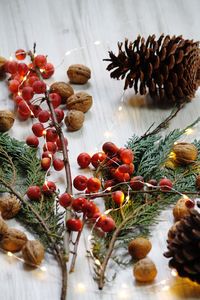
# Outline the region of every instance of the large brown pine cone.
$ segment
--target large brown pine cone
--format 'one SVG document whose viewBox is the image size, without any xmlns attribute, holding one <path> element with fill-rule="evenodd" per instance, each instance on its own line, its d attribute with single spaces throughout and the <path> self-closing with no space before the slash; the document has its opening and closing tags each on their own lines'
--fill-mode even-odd
<svg viewBox="0 0 200 300">
<path fill-rule="evenodd" d="M 200 284 L 200 214 L 197 210 L 191 209 L 190 211 L 190 215 L 182 219 L 173 226 L 170 230 L 168 234 L 168 241 L 167 239 L 168 247 L 168 251 L 164 255 L 165 257 L 170 258 L 169 265 L 171 268 L 175 268 L 181 277 L 186 277 Z"/>
<path fill-rule="evenodd" d="M 194 96 L 199 84 L 200 74 L 200 54 L 199 43 L 192 40 L 186 40 L 179 36 L 170 37 L 169 35 L 165 36 L 162 34 L 157 41 L 155 35 L 149 36 L 146 41 L 139 36 L 134 42 L 129 42 L 126 38 L 124 45 L 124 49 L 122 51 L 123 43 L 118 43 L 119 52 L 116 56 L 111 50 L 109 53 L 110 58 L 104 60 L 112 62 L 108 65 L 107 70 L 109 71 L 114 70 L 110 73 L 111 78 L 125 79 L 124 89 L 131 88 L 134 86 L 135 93 L 146 94 L 147 88 L 152 98 L 158 98 L 159 101 L 167 97 L 167 102 L 175 102 L 180 103 L 190 99 Z"/>
</svg>

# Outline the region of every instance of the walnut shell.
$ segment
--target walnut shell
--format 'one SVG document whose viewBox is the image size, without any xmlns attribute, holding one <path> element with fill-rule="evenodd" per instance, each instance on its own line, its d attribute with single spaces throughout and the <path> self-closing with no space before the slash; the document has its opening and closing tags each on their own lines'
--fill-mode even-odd
<svg viewBox="0 0 200 300">
<path fill-rule="evenodd" d="M 4 235 L 3 236 L 0 242 L 0 247 L 7 251 L 13 252 L 17 252 L 21 250 L 26 243 L 27 242 L 27 238 L 25 234 L 19 230 L 18 230 L 14 228 L 8 228 L 8 229 Z"/>
<path fill-rule="evenodd" d="M 157 269 L 154 263 L 151 259 L 147 258 L 144 258 L 140 260 L 134 265 L 133 271 L 134 277 L 135 277 L 137 281 L 142 282 L 149 282 L 154 280 L 157 274 Z"/>
<path fill-rule="evenodd" d="M 198 149 L 193 144 L 189 143 L 184 143 L 184 142 L 182 143 L 178 143 L 173 146 L 173 151 L 175 154 L 175 162 L 182 165 L 186 165 L 192 163 L 197 159 L 198 153 Z"/>
<path fill-rule="evenodd" d="M 86 112 L 91 108 L 93 101 L 92 96 L 85 92 L 79 92 L 71 96 L 67 99 L 67 105 L 66 103 L 67 109 L 72 110 L 77 110 L 81 111 L 85 113 Z"/>
<path fill-rule="evenodd" d="M 67 74 L 71 83 L 80 84 L 84 84 L 89 80 L 91 76 L 91 72 L 89 68 L 84 65 L 80 64 L 74 64 L 68 67 Z"/>
<path fill-rule="evenodd" d="M 5 65 L 6 61 L 7 61 L 4 57 L 0 56 L 0 78 L 2 78 L 5 74 Z"/>
<path fill-rule="evenodd" d="M 53 92 L 58 93 L 61 97 L 62 104 L 66 104 L 67 99 L 72 95 L 74 94 L 74 90 L 73 89 L 68 83 L 62 82 L 57 82 L 53 83 L 50 87 L 50 92 Z"/>
<path fill-rule="evenodd" d="M 44 253 L 45 253 L 43 245 L 37 240 L 29 240 L 25 245 L 22 250 L 22 255 L 26 263 L 32 265 L 40 265 L 42 261 L 44 258 Z"/>
<path fill-rule="evenodd" d="M 8 219 L 12 218 L 17 215 L 21 207 L 19 200 L 14 196 L 9 196 L 11 195 L 7 196 L 2 198 L 0 198 L 0 211 L 4 219 Z"/>
<path fill-rule="evenodd" d="M 8 230 L 8 226 L 1 216 L 0 217 L 0 235 L 4 235 L 7 231 Z"/>
<path fill-rule="evenodd" d="M 69 131 L 74 131 L 78 130 L 83 126 L 84 118 L 84 113 L 80 111 L 76 110 L 69 110 L 64 120 L 67 127 Z"/>
<path fill-rule="evenodd" d="M 180 198 L 175 205 L 173 209 L 173 214 L 175 221 L 178 221 L 184 217 L 189 215 L 190 214 L 189 212 L 189 208 L 185 205 L 186 199 L 182 198 Z"/>
<path fill-rule="evenodd" d="M 1 110 L 0 113 L 0 132 L 5 132 L 9 130 L 13 125 L 15 119 L 14 115 L 11 111 L 5 110 Z"/>
<path fill-rule="evenodd" d="M 130 242 L 128 246 L 128 250 L 130 255 L 135 259 L 141 259 L 145 257 L 148 254 L 152 247 L 151 242 L 147 239 L 142 237 L 138 237 Z"/>
</svg>

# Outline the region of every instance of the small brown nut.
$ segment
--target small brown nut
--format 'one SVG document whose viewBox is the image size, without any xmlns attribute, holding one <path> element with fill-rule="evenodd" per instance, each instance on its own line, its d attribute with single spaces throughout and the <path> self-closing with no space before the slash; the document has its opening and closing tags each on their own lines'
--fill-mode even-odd
<svg viewBox="0 0 200 300">
<path fill-rule="evenodd" d="M 57 82 L 53 83 L 50 87 L 50 93 L 54 93 L 53 92 L 57 93 L 61 96 L 62 104 L 66 104 L 67 99 L 72 95 L 74 94 L 74 91 L 72 87 L 68 83 L 62 82 Z"/>
<path fill-rule="evenodd" d="M 1 216 L 0 214 L 0 235 L 4 235 L 7 231 L 8 230 L 8 226 Z"/>
<path fill-rule="evenodd" d="M 200 176 L 199 174 L 196 178 L 196 185 L 197 189 L 200 189 Z"/>
<path fill-rule="evenodd" d="M 173 214 L 175 221 L 179 221 L 180 220 L 184 217 L 189 215 L 190 214 L 190 210 L 189 209 L 186 205 L 185 202 L 186 204 L 186 199 L 184 198 L 180 198 L 175 205 L 173 209 Z"/>
<path fill-rule="evenodd" d="M 76 110 L 69 110 L 64 120 L 67 127 L 69 131 L 74 131 L 78 130 L 83 126 L 84 118 L 84 113 L 80 111 Z"/>
<path fill-rule="evenodd" d="M 0 77 L 1 79 L 4 75 L 5 73 L 5 65 L 6 61 L 7 61 L 4 57 L 0 56 Z"/>
<path fill-rule="evenodd" d="M 25 234 L 21 231 L 14 228 L 8 228 L 8 229 L 4 235 L 3 236 L 0 242 L 0 247 L 7 251 L 13 252 L 17 252 L 21 250 L 26 243 L 27 242 L 27 238 Z"/>
<path fill-rule="evenodd" d="M 0 113 L 0 132 L 5 132 L 9 130 L 13 125 L 15 119 L 14 115 L 11 111 L 5 110 L 1 110 Z"/>
<path fill-rule="evenodd" d="M 145 257 L 148 254 L 152 247 L 151 242 L 147 239 L 142 237 L 138 237 L 130 242 L 128 246 L 128 250 L 130 255 L 135 259 L 141 259 Z"/>
<path fill-rule="evenodd" d="M 151 259 L 147 258 L 144 258 L 140 260 L 134 265 L 133 271 L 134 277 L 135 277 L 137 281 L 142 282 L 149 282 L 154 280 L 157 274 L 157 269 L 154 263 Z"/>
<path fill-rule="evenodd" d="M 71 83 L 80 84 L 84 84 L 89 80 L 91 76 L 91 72 L 89 68 L 84 65 L 80 64 L 74 64 L 68 67 L 67 74 Z"/>
<path fill-rule="evenodd" d="M 176 235 L 177 229 L 178 224 L 180 224 L 180 221 L 177 221 L 176 223 L 172 225 L 168 232 L 168 241 L 170 241 L 174 239 Z"/>
<path fill-rule="evenodd" d="M 67 109 L 72 110 L 77 110 L 81 111 L 85 113 L 86 112 L 91 108 L 93 101 L 92 96 L 85 92 L 79 92 L 71 96 L 67 99 Z"/>
<path fill-rule="evenodd" d="M 34 266 L 35 265 L 40 265 L 42 261 L 44 258 L 44 253 L 45 253 L 43 245 L 37 240 L 29 240 L 25 245 L 22 250 L 22 255 L 26 263 Z"/>
<path fill-rule="evenodd" d="M 198 150 L 195 145 L 190 143 L 186 143 L 182 142 L 183 143 L 178 143 L 173 146 L 173 151 L 175 155 L 175 162 L 181 165 L 186 165 L 194 162 L 197 158 L 198 154 Z"/>
<path fill-rule="evenodd" d="M 21 207 L 19 200 L 14 196 L 9 196 L 11 195 L 7 196 L 2 198 L 0 198 L 0 211 L 4 219 L 8 219 L 12 218 L 17 215 Z"/>
</svg>

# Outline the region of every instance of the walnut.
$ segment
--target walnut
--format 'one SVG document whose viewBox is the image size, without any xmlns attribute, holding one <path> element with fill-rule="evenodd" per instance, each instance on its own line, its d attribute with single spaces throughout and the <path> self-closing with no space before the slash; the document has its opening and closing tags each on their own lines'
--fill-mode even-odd
<svg viewBox="0 0 200 300">
<path fill-rule="evenodd" d="M 14 196 L 9 196 L 11 195 L 5 197 L 1 198 L 0 199 L 0 211 L 4 219 L 8 219 L 12 218 L 16 215 L 17 215 L 21 207 L 19 200 Z"/>
<path fill-rule="evenodd" d="M 7 61 L 4 57 L 0 56 L 0 78 L 3 78 L 5 74 L 5 65 L 6 61 Z"/>
<path fill-rule="evenodd" d="M 67 99 L 72 95 L 74 94 L 74 91 L 72 87 L 68 84 L 64 82 L 57 82 L 53 83 L 50 87 L 50 91 L 51 93 L 53 92 L 57 93 L 61 96 L 62 104 L 66 104 Z"/>
<path fill-rule="evenodd" d="M 175 162 L 182 165 L 186 165 L 192 163 L 197 159 L 198 153 L 198 149 L 193 144 L 189 143 L 184 143 L 184 142 L 182 143 L 178 143 L 173 146 L 173 151 L 175 155 Z"/>
<path fill-rule="evenodd" d="M 9 130 L 13 125 L 15 119 L 14 115 L 11 111 L 5 110 L 1 110 L 0 113 L 0 132 L 5 132 Z"/>
<path fill-rule="evenodd" d="M 76 110 L 69 110 L 67 114 L 64 121 L 69 131 L 74 131 L 78 130 L 83 126 L 84 118 L 84 113 L 80 111 Z"/>
<path fill-rule="evenodd" d="M 151 242 L 147 239 L 142 237 L 138 237 L 130 242 L 128 246 L 128 250 L 130 255 L 135 259 L 141 259 L 145 257 L 148 254 L 152 247 Z"/>
<path fill-rule="evenodd" d="M 178 221 L 184 217 L 189 215 L 190 214 L 189 209 L 186 205 L 185 202 L 186 204 L 186 199 L 184 198 L 180 198 L 175 205 L 173 209 L 173 214 L 175 221 Z"/>
<path fill-rule="evenodd" d="M 75 64 L 68 67 L 67 74 L 71 83 L 80 84 L 84 84 L 89 80 L 91 76 L 91 72 L 89 68 L 81 64 Z"/>
<path fill-rule="evenodd" d="M 149 282 L 154 280 L 157 274 L 157 270 L 155 265 L 153 261 L 151 259 L 147 258 L 144 258 L 140 260 L 134 265 L 133 272 L 133 273 L 137 281 L 142 282 Z"/>
<path fill-rule="evenodd" d="M 8 230 L 8 226 L 1 216 L 0 217 L 0 235 L 4 235 L 7 231 Z"/>
<path fill-rule="evenodd" d="M 86 112 L 91 108 L 93 102 L 92 97 L 92 96 L 85 92 L 79 92 L 71 96 L 67 99 L 67 109 L 72 110 L 72 109 L 81 111 L 85 113 Z"/>
<path fill-rule="evenodd" d="M 22 250 L 22 254 L 24 259 L 27 264 L 34 265 L 40 265 L 42 261 L 44 258 L 44 248 L 42 244 L 37 240 L 31 240 L 26 243 Z"/>
<path fill-rule="evenodd" d="M 17 252 L 21 250 L 26 243 L 27 242 L 27 238 L 25 234 L 19 230 L 18 230 L 14 228 L 8 228 L 8 229 L 4 235 L 3 236 L 0 242 L 0 247 L 7 251 L 13 252 Z"/>
</svg>

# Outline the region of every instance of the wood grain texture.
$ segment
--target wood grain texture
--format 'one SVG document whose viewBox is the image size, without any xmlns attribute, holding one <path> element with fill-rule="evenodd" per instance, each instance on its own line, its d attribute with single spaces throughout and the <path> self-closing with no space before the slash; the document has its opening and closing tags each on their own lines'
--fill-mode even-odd
<svg viewBox="0 0 200 300">
<path fill-rule="evenodd" d="M 199 40 L 200 17 L 199 19 L 200 0 L 81 0 L 14 0 L 0 0 L 0 55 L 8 57 L 18 48 L 32 49 L 33 42 L 37 42 L 37 53 L 48 54 L 50 60 L 57 66 L 55 77 L 49 80 L 49 84 L 56 80 L 67 81 L 66 70 L 71 63 L 82 63 L 88 65 L 92 71 L 92 78 L 86 86 L 75 86 L 75 90 L 85 90 L 92 94 L 94 99 L 94 106 L 86 115 L 86 120 L 83 128 L 79 132 L 69 133 L 65 130 L 65 134 L 69 141 L 70 156 L 73 175 L 79 172 L 76 163 L 76 157 L 79 152 L 86 151 L 91 153 L 99 150 L 103 142 L 110 139 L 122 146 L 135 133 L 139 135 L 145 132 L 153 122 L 159 123 L 169 114 L 170 110 L 153 109 L 143 105 L 137 105 L 144 102 L 141 97 L 134 97 L 130 104 L 130 99 L 133 95 L 133 91 L 128 91 L 123 95 L 123 83 L 109 79 L 109 74 L 105 70 L 107 64 L 101 60 L 107 57 L 108 50 L 117 50 L 117 41 L 123 41 L 125 37 L 134 40 L 138 33 L 146 37 L 154 32 L 157 36 L 163 32 L 167 34 L 183 34 L 184 37 Z M 171 277 L 166 260 L 162 254 L 166 246 L 166 234 L 173 221 L 170 211 L 165 211 L 160 218 L 160 224 L 154 229 L 152 238 L 153 248 L 149 256 L 155 261 L 158 269 L 158 276 L 154 284 L 146 286 L 137 285 L 133 279 L 131 267 L 118 272 L 116 280 L 108 284 L 103 292 L 98 292 L 96 284 L 93 279 L 93 268 L 85 254 L 88 247 L 88 232 L 82 238 L 75 272 L 69 276 L 68 300 L 115 300 L 119 299 L 150 300 L 160 300 L 197 299 L 200 295 L 200 286 L 191 286 L 187 281 L 180 281 Z M 0 300 L 59 300 L 60 286 L 60 274 L 57 264 L 48 256 L 45 262 L 48 272 L 26 270 L 22 263 L 0 253 Z M 195 99 L 185 107 L 171 123 L 166 132 L 174 128 L 183 128 L 199 116 L 200 106 L 200 94 L 198 90 Z M 17 120 L 10 134 L 16 138 L 23 139 L 31 132 L 30 122 L 21 122 Z M 6 84 L 2 82 L 0 86 L 0 109 L 7 108 L 13 109 L 13 102 L 9 99 Z M 64 191 L 63 173 L 55 177 Z M 14 221 L 9 221 L 10 226 L 21 226 Z M 200 138 L 198 127 L 195 131 L 195 137 Z M 165 284 L 159 284 L 166 280 Z"/>
</svg>

